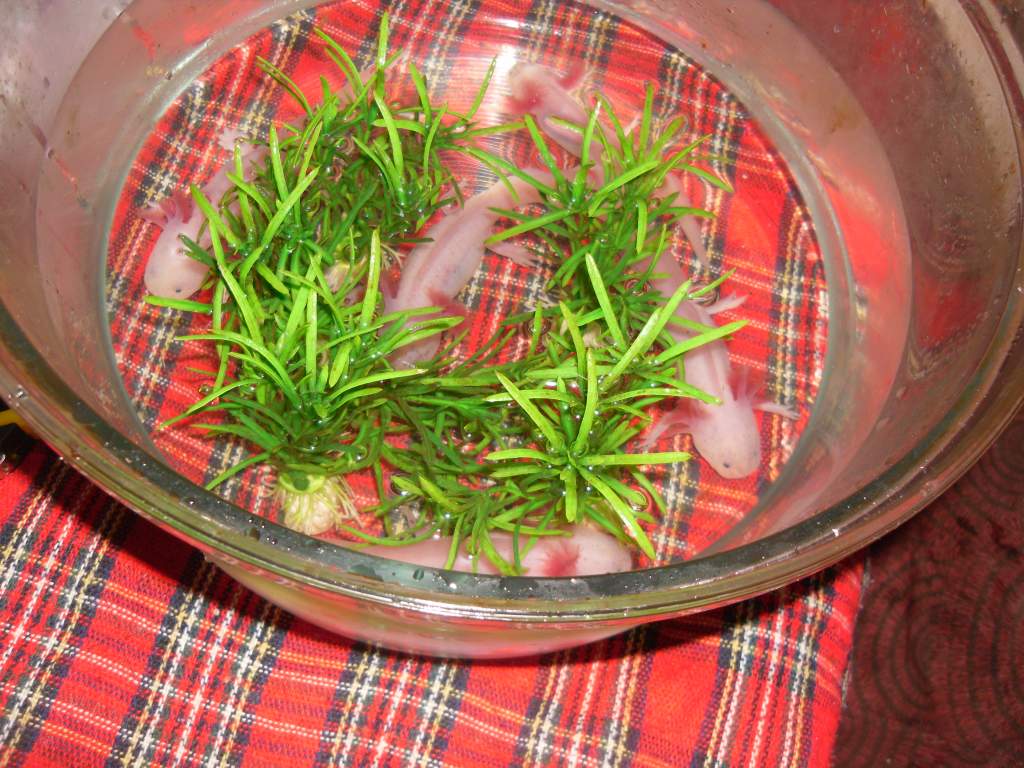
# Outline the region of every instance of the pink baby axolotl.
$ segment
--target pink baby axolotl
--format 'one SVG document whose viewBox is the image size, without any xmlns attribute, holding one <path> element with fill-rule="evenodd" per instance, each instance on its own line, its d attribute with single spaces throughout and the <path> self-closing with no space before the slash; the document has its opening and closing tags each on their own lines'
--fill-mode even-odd
<svg viewBox="0 0 1024 768">
<path fill-rule="evenodd" d="M 521 562 L 524 576 L 541 577 L 574 577 L 628 571 L 633 567 L 633 558 L 629 549 L 619 540 L 587 523 L 581 523 L 565 530 L 567 535 L 537 537 L 527 552 L 527 539 L 524 535 L 520 540 Z M 400 547 L 392 547 L 375 545 L 360 550 L 372 554 L 430 568 L 444 568 L 452 541 L 450 537 L 439 537 Z M 484 556 L 471 557 L 463 544 L 458 551 L 452 570 L 494 575 L 498 573 L 494 565 Z M 508 562 L 513 562 L 513 535 L 505 532 L 491 533 L 491 541 L 500 556 Z"/>
<path fill-rule="evenodd" d="M 198 291 L 206 279 L 209 271 L 206 265 L 190 256 L 182 236 L 194 241 L 201 247 L 208 247 L 210 243 L 208 235 L 200 236 L 200 230 L 205 218 L 196 208 L 190 194 L 177 189 L 167 198 L 142 210 L 139 214 L 143 219 L 159 226 L 162 230 L 149 256 L 144 275 L 144 284 L 151 294 L 160 297 L 186 299 Z M 232 185 L 227 173 L 234 171 L 234 161 L 228 158 L 202 188 L 203 194 L 216 206 Z M 267 150 L 246 141 L 239 144 L 243 161 L 247 163 L 257 162 Z M 236 142 L 241 142 L 242 134 L 236 129 L 226 129 L 219 135 L 219 144 L 224 150 L 233 151 Z"/>
<path fill-rule="evenodd" d="M 517 178 L 512 178 L 508 184 L 498 181 L 484 191 L 467 199 L 463 207 L 444 216 L 428 232 L 429 241 L 416 245 L 404 263 L 397 288 L 393 294 L 384 289 L 384 307 L 387 313 L 437 305 L 452 314 L 463 314 L 464 310 L 455 303 L 455 297 L 467 284 L 481 264 L 486 248 L 485 244 L 501 214 L 494 209 L 508 210 L 536 202 L 540 198 L 536 188 Z M 392 361 L 396 367 L 410 367 L 435 355 L 440 345 L 440 336 L 433 336 L 399 349 Z M 534 266 L 530 253 L 505 245 L 494 250 L 526 266 Z M 535 171 L 535 175 L 542 178 L 543 172 Z"/>
<path fill-rule="evenodd" d="M 720 404 L 707 403 L 697 400 L 685 400 L 674 410 L 659 416 L 645 440 L 647 448 L 665 435 L 686 432 L 692 436 L 695 449 L 721 477 L 736 479 L 748 476 L 759 467 L 762 450 L 760 434 L 754 411 L 759 410 L 791 418 L 798 417 L 792 409 L 765 400 L 756 400 L 745 378 L 735 381 L 725 341 L 718 339 L 685 354 L 685 370 L 687 383 L 717 398 Z M 708 308 L 690 300 L 681 302 L 676 312 L 678 317 L 708 327 L 714 327 L 713 314 L 734 308 L 743 303 L 745 297 L 729 296 Z M 682 270 L 667 251 L 660 258 L 657 269 L 662 275 L 652 281 L 653 287 L 664 295 L 671 295 L 683 280 Z M 670 323 L 669 331 L 678 342 L 692 337 L 695 332 Z"/>
</svg>

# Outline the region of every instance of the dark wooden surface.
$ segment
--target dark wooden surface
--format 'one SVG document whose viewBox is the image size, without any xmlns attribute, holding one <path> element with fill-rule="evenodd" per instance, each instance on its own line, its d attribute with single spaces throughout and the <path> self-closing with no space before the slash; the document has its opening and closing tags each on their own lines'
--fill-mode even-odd
<svg viewBox="0 0 1024 768">
<path fill-rule="evenodd" d="M 834 759 L 836 768 L 880 766 L 1024 766 L 1024 416 L 1022 412 L 981 461 L 939 500 L 871 549 L 862 608 L 857 621 L 853 654 Z"/>
</svg>

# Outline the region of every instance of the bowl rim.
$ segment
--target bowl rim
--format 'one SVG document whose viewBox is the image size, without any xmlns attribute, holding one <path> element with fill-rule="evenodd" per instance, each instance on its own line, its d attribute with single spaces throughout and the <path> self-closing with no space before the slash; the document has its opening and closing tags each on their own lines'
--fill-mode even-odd
<svg viewBox="0 0 1024 768">
<path fill-rule="evenodd" d="M 242 566 L 300 588 L 315 589 L 331 595 L 456 620 L 522 623 L 615 623 L 673 616 L 722 605 L 772 590 L 835 563 L 895 528 L 937 497 L 980 457 L 1024 403 L 1024 248 L 1022 244 L 995 338 L 950 412 L 911 451 L 864 488 L 806 520 L 753 542 L 679 563 L 631 572 L 572 578 L 497 577 L 433 569 L 387 559 L 309 537 L 252 514 L 189 482 L 160 459 L 111 427 L 65 384 L 0 303 L 0 393 L 64 459 L 117 499 L 217 561 Z M 1024 79 L 1024 65 L 1018 51 L 996 67 L 1015 124 L 1018 159 L 1024 154 L 1024 99 L 1019 88 Z M 982 3 L 978 32 L 999 48 L 1014 42 L 1010 33 L 990 16 L 999 12 Z"/>
<path fill-rule="evenodd" d="M 1022 248 L 1015 289 L 1011 288 L 996 338 L 964 392 L 944 419 L 908 454 L 869 485 L 813 517 L 751 543 L 679 563 L 631 572 L 571 578 L 498 577 L 440 570 L 387 559 L 309 537 L 252 514 L 198 487 L 108 425 L 57 376 L 0 304 L 0 383 L 14 407 L 63 458 L 119 500 L 215 559 L 249 568 L 292 584 L 363 601 L 452 618 L 513 622 L 604 622 L 672 616 L 721 605 L 764 593 L 831 565 L 896 527 L 939 495 L 980 457 L 1024 403 L 1024 252 Z"/>
</svg>

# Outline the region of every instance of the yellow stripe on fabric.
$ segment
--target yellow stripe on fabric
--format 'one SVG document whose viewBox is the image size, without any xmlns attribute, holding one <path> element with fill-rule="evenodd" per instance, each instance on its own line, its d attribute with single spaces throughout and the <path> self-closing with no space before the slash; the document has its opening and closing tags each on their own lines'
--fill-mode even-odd
<svg viewBox="0 0 1024 768">
<path fill-rule="evenodd" d="M 739 610 L 743 612 L 743 617 L 738 616 L 731 630 L 731 639 L 727 646 L 730 654 L 722 691 L 719 698 L 712 731 L 705 753 L 704 766 L 714 766 L 714 755 L 725 740 L 724 736 L 727 714 L 731 709 L 732 696 L 736 695 L 734 688 L 740 688 L 741 672 L 744 657 L 746 653 L 746 634 L 747 624 L 752 618 L 752 601 L 741 605 Z"/>
<path fill-rule="evenodd" d="M 691 516 L 693 501 L 699 488 L 698 475 L 694 461 L 669 465 L 664 477 L 658 485 L 666 504 L 665 517 L 652 536 L 659 562 L 663 562 L 669 557 L 682 555 L 680 545 L 686 546 L 686 540 L 674 540 L 680 531 L 686 531 L 684 520 Z M 681 450 L 685 441 L 682 435 L 678 435 L 673 446 L 674 450 Z"/>
<path fill-rule="evenodd" d="M 426 69 L 423 73 L 428 82 L 440 82 L 444 80 L 441 69 L 449 57 L 448 53 L 452 46 L 460 42 L 458 34 L 459 28 L 469 15 L 470 11 L 475 8 L 475 4 L 462 0 L 452 0 L 448 6 L 442 20 L 444 25 L 438 30 L 431 29 L 431 56 L 425 64 Z"/>
<path fill-rule="evenodd" d="M 612 16 L 598 12 L 590 17 L 594 23 L 589 27 L 588 42 L 584 52 L 584 59 L 592 68 L 598 64 L 602 53 L 609 48 L 610 40 L 614 37 L 617 30 L 617 24 Z"/>
<path fill-rule="evenodd" d="M 240 671 L 230 683 L 223 705 L 229 717 L 221 720 L 222 726 L 210 751 L 211 755 L 218 756 L 217 766 L 226 766 L 244 716 L 247 711 L 246 704 L 254 691 L 255 679 L 274 652 L 270 641 L 281 618 L 281 611 L 271 603 L 264 601 L 262 611 L 250 627 L 244 653 L 236 661 L 236 666 Z"/>
<path fill-rule="evenodd" d="M 148 684 L 148 692 L 142 710 L 138 714 L 135 726 L 127 740 L 128 746 L 123 763 L 144 766 L 149 764 L 150 758 L 146 753 L 150 750 L 150 743 L 154 735 L 153 724 L 163 722 L 160 711 L 173 696 L 178 681 L 174 679 L 175 671 L 181 668 L 189 645 L 203 621 L 202 616 L 208 603 L 204 596 L 217 572 L 214 566 L 204 562 L 197 570 L 190 584 L 183 585 L 183 591 L 186 596 L 172 618 L 172 624 L 158 669 Z"/>
<path fill-rule="evenodd" d="M 805 277 L 796 271 L 804 265 L 801 259 L 787 257 L 782 273 L 778 274 L 773 290 L 777 298 L 779 323 L 772 329 L 775 351 L 775 373 L 773 391 L 764 393 L 768 398 L 776 402 L 793 402 L 796 394 L 796 382 L 799 360 L 794 349 L 798 335 L 797 325 L 803 316 L 800 310 L 805 301 L 801 291 Z M 803 217 L 791 216 L 785 238 L 784 252 L 791 254 L 798 245 L 803 227 Z M 785 417 L 770 413 L 766 418 L 770 431 L 769 445 L 781 445 L 785 428 Z M 778 478 L 787 458 L 782 451 L 771 451 L 768 458 L 767 477 L 772 481 Z"/>
<path fill-rule="evenodd" d="M 392 731 L 395 719 L 399 711 L 408 704 L 409 698 L 406 694 L 406 687 L 410 680 L 414 678 L 415 673 L 413 669 L 418 663 L 411 658 L 402 659 L 395 688 L 388 697 L 389 706 L 383 725 L 379 730 L 374 751 L 374 760 L 373 765 L 379 765 L 382 758 L 386 752 L 390 753 L 389 746 L 391 746 L 388 738 Z M 408 764 L 415 764 L 415 756 Z M 414 690 L 412 697 L 417 696 Z"/>
<path fill-rule="evenodd" d="M 19 518 L 15 533 L 0 551 L 3 556 L 0 560 L 0 593 L 9 595 L 15 578 L 21 576 L 28 553 L 34 551 L 31 546 L 31 541 L 36 529 L 46 517 L 50 499 L 56 489 L 63 481 L 68 470 L 66 466 L 54 461 L 47 469 L 46 474 L 26 504 L 26 510 Z M 13 649 L 13 646 L 9 644 L 0 660 L 0 670 Z"/>
<path fill-rule="evenodd" d="M 769 632 L 770 644 L 769 653 L 770 653 L 768 669 L 763 682 L 762 702 L 758 710 L 755 737 L 748 764 L 749 768 L 759 768 L 760 752 L 764 737 L 769 705 L 773 700 L 777 700 L 779 696 L 779 691 L 774 682 L 778 666 L 786 641 L 783 632 L 783 622 L 788 593 L 788 589 L 784 588 L 780 591 L 776 605 L 773 626 Z"/>
<path fill-rule="evenodd" d="M 814 588 L 803 602 L 811 609 L 810 614 L 805 620 L 809 626 L 809 632 L 805 641 L 801 641 L 799 662 L 796 671 L 798 675 L 799 686 L 793 694 L 797 703 L 795 717 L 791 718 L 791 723 L 795 725 L 793 756 L 794 764 L 799 763 L 806 721 L 804 715 L 808 702 L 808 691 L 811 681 L 815 678 L 814 669 L 817 663 L 816 656 L 812 649 L 816 648 L 819 635 L 825 623 L 822 619 L 825 612 L 824 583 L 820 574 L 814 577 Z M 789 737 L 789 727 L 787 726 L 786 748 L 788 753 Z"/>
<path fill-rule="evenodd" d="M 628 765 L 633 756 L 629 751 L 626 739 L 633 727 L 633 701 L 636 694 L 640 669 L 644 660 L 643 649 L 648 631 L 647 627 L 643 626 L 628 632 L 623 662 L 615 681 L 615 692 L 610 721 L 612 730 L 605 745 L 604 756 L 600 764 L 604 768 Z M 608 758 L 615 758 L 613 762 Z"/>
<path fill-rule="evenodd" d="M 72 596 L 63 606 L 53 625 L 53 633 L 46 638 L 44 655 L 32 663 L 37 671 L 30 688 L 23 688 L 21 700 L 25 703 L 11 733 L 4 735 L 3 742 L 16 744 L 24 731 L 34 718 L 32 714 L 42 699 L 55 671 L 60 667 L 55 662 L 76 642 L 72 634 L 78 624 L 72 619 L 81 615 L 91 587 L 104 580 L 97 577 L 95 569 L 109 550 L 110 539 L 122 525 L 128 512 L 122 507 L 112 502 L 107 505 L 107 514 L 101 515 L 100 525 L 89 536 L 86 557 L 72 572 L 60 591 L 62 597 Z M 71 558 L 62 560 L 59 570 L 66 570 L 75 561 Z M 91 494 L 95 496 L 101 492 L 90 487 Z M 55 555 L 60 556 L 57 546 L 52 551 Z M 58 599 L 57 604 L 61 605 L 64 601 Z M 73 521 L 69 515 L 68 524 Z"/>
<path fill-rule="evenodd" d="M 722 726 L 728 699 L 735 673 L 735 666 L 734 661 L 739 651 L 739 636 L 738 627 L 733 627 L 732 639 L 729 645 L 730 655 L 722 690 L 719 695 L 711 734 L 705 752 L 705 759 L 703 765 L 707 767 L 713 765 L 712 755 L 715 753 L 718 743 L 720 730 Z"/>
<path fill-rule="evenodd" d="M 55 722 L 51 719 L 40 721 L 40 725 L 45 724 L 46 732 L 49 737 L 62 736 L 66 743 L 81 748 L 87 748 L 101 757 L 106 757 L 109 749 L 109 743 L 100 741 L 84 734 L 81 730 L 68 727 Z M 14 755 L 16 751 L 16 742 L 12 741 L 8 744 L 0 746 L 0 765 L 8 765 L 4 758 L 5 750 L 10 750 L 9 754 Z M 61 702 L 57 701 L 55 705 L 55 709 L 62 709 Z M 81 759 L 81 754 L 76 752 L 76 758 Z M 83 761 L 77 765 L 87 764 Z"/>
<path fill-rule="evenodd" d="M 583 699 L 577 711 L 570 739 L 570 747 L 567 759 L 568 768 L 576 768 L 579 764 L 581 746 L 585 732 L 585 726 L 592 703 L 597 679 L 605 668 L 605 664 L 601 659 L 587 664 L 587 671 Z"/>
<path fill-rule="evenodd" d="M 47 501 L 67 479 L 71 471 L 64 464 L 55 464 L 48 473 L 47 478 L 30 500 L 26 513 L 21 519 L 30 521 L 27 525 L 21 526 L 9 546 L 5 548 L 5 560 L 7 566 L 3 582 L 3 592 L 10 595 L 11 579 L 22 570 L 17 567 L 25 559 L 17 557 L 24 544 L 34 542 L 32 534 L 50 510 Z M 49 555 L 41 562 L 39 574 L 35 574 L 35 586 L 28 598 L 28 604 L 22 608 L 19 622 L 7 636 L 4 652 L 0 658 L 0 670 L 6 671 L 2 679 L 5 684 L 11 675 L 8 664 L 16 648 L 24 650 L 22 643 L 35 614 L 35 607 L 45 591 L 53 585 L 49 574 L 55 570 L 60 571 L 64 564 L 58 562 L 58 554 L 65 540 L 72 533 L 74 516 L 67 516 L 56 540 L 49 549 Z M 12 745 L 16 743 L 9 732 L 19 723 L 9 715 L 21 707 L 27 698 L 35 694 L 36 685 L 19 688 L 19 702 L 5 701 L 6 719 L 0 720 L 0 745 Z M 38 684 L 38 678 L 33 678 L 33 683 Z M 39 645 L 46 645 L 48 638 Z"/>
<path fill-rule="evenodd" d="M 452 684 L 459 670 L 459 665 L 446 662 L 438 664 L 425 704 L 420 708 L 425 708 L 431 715 L 427 728 L 421 730 L 411 756 L 419 761 L 415 765 L 428 766 L 431 762 L 430 755 L 435 749 L 443 718 L 449 711 L 448 703 L 455 694 L 462 694 Z"/>
<path fill-rule="evenodd" d="M 243 590 L 239 586 L 233 590 L 225 608 L 221 608 L 221 604 L 217 604 L 216 616 L 211 616 L 209 623 L 210 630 L 215 638 L 213 644 L 202 656 L 202 662 L 194 666 L 191 671 L 193 675 L 199 672 L 199 681 L 189 692 L 189 706 L 185 713 L 185 720 L 182 730 L 176 733 L 177 748 L 175 748 L 173 766 L 180 766 L 186 757 L 185 751 L 186 745 L 194 730 L 199 719 L 201 706 L 204 702 L 204 697 L 211 682 L 212 674 L 223 657 L 222 651 L 227 639 L 229 627 L 234 622 L 239 598 Z"/>
<path fill-rule="evenodd" d="M 524 746 L 524 765 L 531 756 L 535 758 L 544 758 L 549 747 L 545 742 L 549 735 L 552 726 L 550 720 L 552 713 L 557 711 L 557 704 L 563 692 L 571 660 L 570 651 L 560 651 L 555 658 L 555 662 L 545 669 L 544 686 L 537 712 L 529 723 L 529 728 Z"/>
<path fill-rule="evenodd" d="M 544 54 L 549 40 L 549 36 L 554 28 L 553 21 L 562 3 L 557 0 L 548 0 L 536 4 L 534 9 L 536 14 L 536 23 L 524 25 L 524 29 L 530 31 L 528 38 L 520 42 L 520 47 L 530 55 L 523 55 L 524 60 L 532 61 L 536 60 Z"/>
<path fill-rule="evenodd" d="M 378 648 L 359 655 L 360 660 L 353 670 L 353 679 L 349 685 L 345 703 L 340 715 L 338 729 L 331 744 L 330 765 L 347 765 L 350 758 L 349 753 L 356 741 L 355 730 L 350 724 L 357 722 L 367 701 L 372 700 L 372 681 L 380 679 L 379 671 L 384 654 Z"/>
<path fill-rule="evenodd" d="M 717 157 L 728 158 L 735 150 L 736 142 L 732 139 L 741 115 L 741 111 L 736 101 L 730 96 L 724 95 L 725 108 L 720 110 L 720 119 L 716 124 L 712 135 L 710 151 Z M 708 231 L 708 258 L 719 271 L 725 254 L 716 253 L 718 239 L 725 240 L 724 218 L 718 215 L 707 221 Z M 722 211 L 726 192 L 706 184 L 707 190 L 704 206 L 718 214 Z M 727 179 L 730 175 L 724 161 L 716 160 L 710 163 L 715 172 L 723 179 Z M 702 72 L 702 77 L 707 78 L 706 74 Z"/>
<path fill-rule="evenodd" d="M 796 324 L 801 318 L 799 311 L 802 299 L 800 292 L 805 277 L 797 271 L 803 266 L 802 259 L 785 259 L 785 267 L 780 274 L 777 270 L 774 292 L 779 301 L 780 309 L 780 321 L 773 330 L 777 343 L 777 369 L 783 378 L 776 388 L 788 399 L 794 394 L 792 386 L 785 381 L 792 377 L 790 365 L 795 365 L 792 340 L 796 337 Z M 789 227 L 785 236 L 784 252 L 791 254 L 796 247 L 803 222 L 800 216 L 792 216 L 789 221 Z"/>
<path fill-rule="evenodd" d="M 750 679 L 749 675 L 743 672 L 744 668 L 752 658 L 758 647 L 758 639 L 761 635 L 760 622 L 753 601 L 747 601 L 747 615 L 742 624 L 742 653 L 737 666 L 737 679 L 718 752 L 718 761 L 724 764 L 728 762 L 728 753 L 732 745 L 733 734 L 740 702 L 746 692 Z"/>
</svg>

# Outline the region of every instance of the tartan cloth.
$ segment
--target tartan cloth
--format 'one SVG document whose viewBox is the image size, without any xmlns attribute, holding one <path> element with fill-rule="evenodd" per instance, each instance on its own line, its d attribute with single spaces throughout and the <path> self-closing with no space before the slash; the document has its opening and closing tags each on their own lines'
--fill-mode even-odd
<svg viewBox="0 0 1024 768">
<path fill-rule="evenodd" d="M 661 768 L 684 766 L 827 766 L 838 725 L 842 688 L 860 591 L 859 559 L 762 598 L 693 617 L 649 625 L 610 640 L 540 658 L 497 662 L 440 661 L 393 654 L 333 636 L 277 609 L 219 572 L 197 552 L 122 507 L 40 445 L 0 481 L 0 765 L 7 766 L 348 766 L 633 766 Z"/>
<path fill-rule="evenodd" d="M 638 629 L 615 639 L 539 659 L 492 663 L 433 661 L 392 654 L 340 639 L 285 614 L 227 579 L 195 552 L 125 510 L 40 448 L 0 482 L 3 649 L 0 656 L 0 763 L 15 765 L 371 765 L 536 766 L 825 765 L 834 738 L 862 571 L 858 562 L 738 607 Z M 798 408 L 800 420 L 760 417 L 766 457 L 759 474 L 740 481 L 723 481 L 699 459 L 657 476 L 671 508 L 652 537 L 659 560 L 694 557 L 754 507 L 761 489 L 777 477 L 804 424 L 822 374 L 827 326 L 824 272 L 809 216 L 781 159 L 742 105 L 696 64 L 628 23 L 569 2 L 390 2 L 393 48 L 415 57 L 438 98 L 463 106 L 497 52 L 496 97 L 484 104 L 483 121 L 501 120 L 508 70 L 517 59 L 537 60 L 582 77 L 626 111 L 639 107 L 642 80 L 656 80 L 658 116 L 690 115 L 692 136 L 709 134 L 714 170 L 732 181 L 736 195 L 691 193 L 719 215 L 703 227 L 715 270 L 736 269 L 730 289 L 750 296 L 740 315 L 752 322 L 729 346 L 733 361 L 753 371 L 770 399 Z M 170 107 L 133 161 L 112 226 L 108 262 L 108 298 L 115 354 L 141 421 L 150 428 L 194 401 L 200 381 L 188 367 L 206 367 L 208 350 L 174 337 L 202 327 L 202 318 L 143 305 L 142 271 L 158 230 L 137 216 L 141 208 L 212 174 L 227 157 L 217 139 L 226 128 L 264 137 L 272 119 L 295 117 L 295 110 L 265 78 L 253 76 L 256 55 L 268 59 L 309 90 L 332 66 L 309 36 L 314 23 L 329 31 L 364 65 L 368 63 L 381 6 L 352 1 L 297 14 L 255 35 L 223 57 Z M 540 298 L 546 275 L 490 256 L 461 297 L 471 311 L 471 341 L 483 339 L 501 317 Z M 156 444 L 183 475 L 204 482 L 246 455 L 246 446 L 204 439 L 186 428 L 155 432 Z M 253 469 L 223 489 L 233 501 L 262 514 L 273 515 L 267 472 Z M 487 181 L 460 167 L 468 186 Z M 682 237 L 679 252 L 696 268 Z"/>
</svg>

